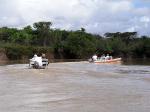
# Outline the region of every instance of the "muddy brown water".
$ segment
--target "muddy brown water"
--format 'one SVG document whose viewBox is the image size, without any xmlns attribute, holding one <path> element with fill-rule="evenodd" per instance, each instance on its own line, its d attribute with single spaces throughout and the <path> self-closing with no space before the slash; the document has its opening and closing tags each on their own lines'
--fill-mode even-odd
<svg viewBox="0 0 150 112">
<path fill-rule="evenodd" d="M 150 112 L 150 66 L 146 65 L 132 65 L 110 64 L 96 64 L 85 62 L 73 62 L 68 63 L 50 63 L 47 69 L 28 69 L 28 64 L 16 64 L 0 66 L 0 112 Z"/>
</svg>

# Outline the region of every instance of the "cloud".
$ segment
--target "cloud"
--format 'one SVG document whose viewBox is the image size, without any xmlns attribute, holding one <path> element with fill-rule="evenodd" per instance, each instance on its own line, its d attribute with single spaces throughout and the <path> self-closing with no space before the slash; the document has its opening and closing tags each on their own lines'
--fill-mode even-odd
<svg viewBox="0 0 150 112">
<path fill-rule="evenodd" d="M 85 27 L 88 32 L 94 33 L 98 33 L 102 34 L 108 32 L 116 32 L 121 31 L 119 32 L 128 31 L 137 31 L 141 33 L 139 34 L 146 34 L 150 35 L 150 31 L 148 29 L 150 26 L 149 20 L 150 8 L 147 4 L 148 0 L 68 0 L 14 0 L 1 0 L 0 3 L 0 25 L 3 26 L 8 26 L 21 27 L 27 25 L 35 23 L 33 22 L 44 21 L 52 21 L 53 23 L 53 27 L 66 29 L 71 30 L 76 30 L 82 28 L 80 27 Z M 139 7 L 140 3 L 142 3 L 143 4 Z"/>
<path fill-rule="evenodd" d="M 146 16 L 144 16 L 140 18 L 141 23 L 142 22 L 149 23 L 150 22 L 150 18 Z"/>
</svg>

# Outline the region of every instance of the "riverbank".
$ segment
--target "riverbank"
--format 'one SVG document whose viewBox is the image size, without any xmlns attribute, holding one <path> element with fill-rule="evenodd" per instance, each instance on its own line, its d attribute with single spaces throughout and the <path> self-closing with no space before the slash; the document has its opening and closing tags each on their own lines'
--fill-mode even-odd
<svg viewBox="0 0 150 112">
<path fill-rule="evenodd" d="M 124 59 L 124 57 L 120 64 L 127 65 L 150 65 L 150 59 L 148 58 L 149 59 L 138 58 L 130 59 L 132 58 L 128 59 Z M 72 63 L 77 62 L 88 62 L 88 59 L 49 59 L 49 63 L 51 64 L 52 63 L 61 63 L 74 62 Z M 11 60 L 13 61 L 6 60 L 8 61 L 2 60 L 0 61 L 0 65 L 4 65 L 15 64 L 29 64 L 29 60 L 27 59 L 23 60 Z"/>
</svg>

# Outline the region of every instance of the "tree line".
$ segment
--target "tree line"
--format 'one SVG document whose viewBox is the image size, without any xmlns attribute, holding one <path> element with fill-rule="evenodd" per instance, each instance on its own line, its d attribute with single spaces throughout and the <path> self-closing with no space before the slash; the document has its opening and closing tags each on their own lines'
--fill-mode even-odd
<svg viewBox="0 0 150 112">
<path fill-rule="evenodd" d="M 29 58 L 30 57 L 37 52 L 41 53 L 40 52 L 44 53 L 53 52 L 55 58 L 77 59 L 84 59 L 88 58 L 94 54 L 100 55 L 105 54 L 110 54 L 113 56 L 130 58 L 128 57 L 145 58 L 149 58 L 150 56 L 150 37 L 146 36 L 140 36 L 135 32 L 127 32 L 105 33 L 103 36 L 96 34 L 87 33 L 85 29 L 83 28 L 80 29 L 76 31 L 70 31 L 58 29 L 51 28 L 52 24 L 52 22 L 36 22 L 31 26 L 27 26 L 22 29 L 4 27 L 0 28 L 0 48 L 4 48 L 6 51 L 6 55 L 11 59 L 20 59 L 23 57 Z"/>
</svg>

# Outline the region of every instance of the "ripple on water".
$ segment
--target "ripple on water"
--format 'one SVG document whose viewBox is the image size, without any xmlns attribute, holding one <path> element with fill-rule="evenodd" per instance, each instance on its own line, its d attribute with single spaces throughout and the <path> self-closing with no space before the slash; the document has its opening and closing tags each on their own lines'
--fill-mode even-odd
<svg viewBox="0 0 150 112">
<path fill-rule="evenodd" d="M 5 66 L 0 66 L 0 111 L 5 112 L 67 112 L 100 112 L 98 111 L 107 112 L 149 112 L 150 108 L 150 88 L 148 80 L 144 81 L 149 78 L 150 71 L 149 66 L 128 66 L 117 64 L 96 64 L 81 62 L 79 63 L 50 63 L 47 69 L 41 70 L 32 69 L 28 69 L 28 65 L 26 64 L 9 65 Z"/>
</svg>

